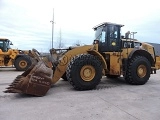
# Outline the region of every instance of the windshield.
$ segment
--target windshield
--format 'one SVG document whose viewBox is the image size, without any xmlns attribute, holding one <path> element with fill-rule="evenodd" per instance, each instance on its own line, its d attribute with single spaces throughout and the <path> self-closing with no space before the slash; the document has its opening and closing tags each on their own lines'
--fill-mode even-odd
<svg viewBox="0 0 160 120">
<path fill-rule="evenodd" d="M 7 50 L 12 48 L 10 46 L 11 42 L 10 40 L 0 40 L 0 49 L 4 52 L 9 51 Z"/>
<path fill-rule="evenodd" d="M 4 40 L 4 51 L 8 51 L 7 50 L 12 48 L 10 46 L 11 42 L 10 40 L 6 40 L 5 42 Z"/>
<path fill-rule="evenodd" d="M 0 49 L 4 48 L 3 47 L 3 41 L 0 41 Z"/>
<path fill-rule="evenodd" d="M 95 40 L 100 40 L 102 33 L 103 27 L 100 27 L 99 29 L 98 27 L 95 33 Z"/>
<path fill-rule="evenodd" d="M 7 41 L 6 44 L 6 45 L 8 49 L 11 49 L 10 44 L 11 46 L 11 41 Z"/>
</svg>

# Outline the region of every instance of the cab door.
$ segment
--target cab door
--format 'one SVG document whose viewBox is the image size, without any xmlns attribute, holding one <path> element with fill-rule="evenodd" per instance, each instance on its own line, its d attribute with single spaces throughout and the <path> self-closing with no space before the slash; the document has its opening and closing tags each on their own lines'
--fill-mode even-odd
<svg viewBox="0 0 160 120">
<path fill-rule="evenodd" d="M 119 52 L 121 50 L 121 46 L 120 31 L 120 26 L 111 25 L 107 25 L 103 30 L 102 33 L 101 38 L 100 42 L 101 41 L 99 44 L 99 51 L 102 52 Z"/>
</svg>

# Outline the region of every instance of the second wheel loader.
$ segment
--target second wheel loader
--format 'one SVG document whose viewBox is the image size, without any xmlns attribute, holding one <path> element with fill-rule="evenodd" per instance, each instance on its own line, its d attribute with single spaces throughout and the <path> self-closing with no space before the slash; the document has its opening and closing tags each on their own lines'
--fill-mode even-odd
<svg viewBox="0 0 160 120">
<path fill-rule="evenodd" d="M 94 88 L 100 83 L 102 76 L 105 76 L 113 78 L 119 77 L 122 74 L 127 83 L 137 85 L 142 85 L 146 83 L 149 79 L 151 74 L 156 72 L 156 70 L 160 69 L 160 57 L 155 55 L 154 48 L 152 45 L 146 43 L 142 43 L 135 39 L 132 39 L 127 37 L 125 38 L 121 36 L 121 28 L 125 25 L 111 23 L 107 22 L 103 22 L 105 23 L 100 24 L 93 28 L 95 31 L 95 39 L 92 45 L 88 45 L 76 47 L 69 47 L 61 56 L 57 56 L 56 50 L 52 48 L 51 53 L 53 57 L 52 60 L 52 67 L 42 60 L 40 60 L 37 64 L 33 65 L 26 71 L 21 75 L 17 76 L 16 78 L 7 89 L 5 92 L 14 93 L 22 93 L 29 94 L 37 96 L 44 96 L 53 84 L 55 84 L 62 76 L 66 78 L 73 87 L 78 90 L 89 90 Z"/>
<path fill-rule="evenodd" d="M 4 38 L 0 38 L 0 67 L 9 66 L 13 66 L 17 69 L 16 70 L 20 71 L 24 71 L 28 69 L 31 65 L 33 61 L 33 58 L 29 55 L 33 53 L 30 52 L 30 50 L 23 50 L 13 49 L 9 46 L 13 44 L 12 43 L 9 39 Z"/>
</svg>

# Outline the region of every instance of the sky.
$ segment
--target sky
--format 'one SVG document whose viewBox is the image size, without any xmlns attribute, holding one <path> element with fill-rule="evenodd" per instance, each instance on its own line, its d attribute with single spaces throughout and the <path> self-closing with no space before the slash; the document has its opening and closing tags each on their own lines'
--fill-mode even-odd
<svg viewBox="0 0 160 120">
<path fill-rule="evenodd" d="M 77 44 L 75 43 L 88 44 L 92 44 L 94 39 L 94 32 L 92 28 L 98 24 L 104 22 L 111 22 L 126 25 L 122 29 L 122 34 L 125 34 L 128 30 L 132 32 L 138 32 L 135 34 L 135 38 L 143 42 L 160 43 L 160 9 L 158 0 L 149 0 L 145 1 L 139 0 L 80 0 L 0 0 L 0 37 L 10 39 L 13 43 L 13 48 L 17 48 L 22 50 L 26 50 L 34 48 L 41 52 L 48 52 L 51 47 L 52 43 L 52 23 L 49 21 L 53 20 L 53 8 L 54 10 L 54 22 L 53 47 L 57 49 L 61 33 L 61 40 L 63 44 L 63 47 L 67 47 Z"/>
</svg>

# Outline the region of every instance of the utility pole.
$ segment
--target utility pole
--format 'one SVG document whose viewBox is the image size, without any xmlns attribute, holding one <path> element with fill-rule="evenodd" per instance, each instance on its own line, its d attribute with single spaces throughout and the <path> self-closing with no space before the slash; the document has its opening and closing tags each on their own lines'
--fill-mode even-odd
<svg viewBox="0 0 160 120">
<path fill-rule="evenodd" d="M 52 50 L 53 48 L 53 44 L 54 32 L 54 7 L 53 9 L 53 17 L 51 21 L 50 21 L 52 24 Z"/>
</svg>

